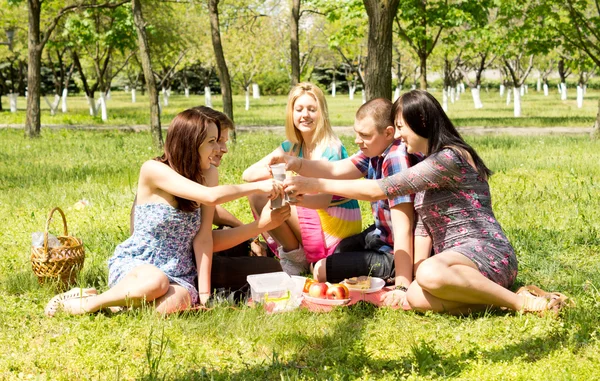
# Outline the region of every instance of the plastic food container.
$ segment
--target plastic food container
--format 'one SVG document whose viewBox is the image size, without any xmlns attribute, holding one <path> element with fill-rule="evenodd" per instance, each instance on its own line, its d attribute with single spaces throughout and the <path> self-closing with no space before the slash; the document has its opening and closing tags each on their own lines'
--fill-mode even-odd
<svg viewBox="0 0 600 381">
<path fill-rule="evenodd" d="M 300 304 L 301 300 L 295 292 L 297 288 L 296 283 L 289 275 L 284 272 L 275 272 L 262 274 L 248 275 L 247 280 L 251 288 L 251 297 L 254 302 L 269 305 L 269 309 L 273 311 L 283 311 L 297 308 Z"/>
</svg>

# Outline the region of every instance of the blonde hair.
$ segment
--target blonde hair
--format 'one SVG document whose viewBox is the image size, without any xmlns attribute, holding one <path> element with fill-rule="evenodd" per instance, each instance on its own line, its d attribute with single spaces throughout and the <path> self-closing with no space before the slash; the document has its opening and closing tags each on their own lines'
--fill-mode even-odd
<svg viewBox="0 0 600 381">
<path fill-rule="evenodd" d="M 314 152 L 320 155 L 324 152 L 326 148 L 333 145 L 340 146 L 341 142 L 333 131 L 330 123 L 328 109 L 324 94 L 320 88 L 311 83 L 303 82 L 296 85 L 292 88 L 289 94 L 286 110 L 285 127 L 285 132 L 287 140 L 293 144 L 292 152 L 298 154 L 304 142 L 301 132 L 295 127 L 293 119 L 294 106 L 297 99 L 306 94 L 312 97 L 316 101 L 319 114 L 319 118 L 316 124 L 314 136 L 314 141 L 316 145 Z"/>
</svg>

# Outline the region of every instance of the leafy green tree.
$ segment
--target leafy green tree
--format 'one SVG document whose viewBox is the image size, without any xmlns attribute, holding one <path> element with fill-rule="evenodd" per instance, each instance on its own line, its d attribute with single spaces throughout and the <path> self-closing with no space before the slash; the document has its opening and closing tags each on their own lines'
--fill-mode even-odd
<svg viewBox="0 0 600 381">
<path fill-rule="evenodd" d="M 458 45 L 460 50 L 461 59 L 458 67 L 464 80 L 470 89 L 472 96 L 475 109 L 483 108 L 483 104 L 481 100 L 480 92 L 482 76 L 485 71 L 490 68 L 496 59 L 497 55 L 494 51 L 494 47 L 498 38 L 501 38 L 498 32 L 495 28 L 495 20 L 497 9 L 492 7 L 487 6 L 479 9 L 478 18 L 473 18 L 458 29 L 456 41 L 453 45 Z"/>
<path fill-rule="evenodd" d="M 418 57 L 420 65 L 420 88 L 425 90 L 427 86 L 427 61 L 445 32 L 467 23 L 471 25 L 477 25 L 487 22 L 487 13 L 488 1 L 468 0 L 461 1 L 453 0 L 407 0 L 400 2 L 395 20 L 396 32 L 400 38 L 406 42 Z"/>
<path fill-rule="evenodd" d="M 150 108 L 150 131 L 154 147 L 160 150 L 164 145 L 160 120 L 160 109 L 158 101 L 158 94 L 152 69 L 151 56 L 146 29 L 146 23 L 144 18 L 141 0 L 132 0 L 131 4 L 133 16 L 138 42 L 140 56 L 143 70 L 149 94 Z"/>
<path fill-rule="evenodd" d="M 4 94 L 9 96 L 10 112 L 17 112 L 17 98 L 19 94 L 24 96 L 25 94 L 27 71 L 27 34 L 26 29 L 21 27 L 21 20 L 26 17 L 27 11 L 25 5 L 11 6 L 3 1 L 0 5 L 0 11 L 2 14 L 0 21 L 0 112 L 2 111 L 1 98 Z"/>
<path fill-rule="evenodd" d="M 95 116 L 98 108 L 95 101 L 95 92 L 100 91 L 99 105 L 102 112 L 102 119 L 106 121 L 106 98 L 114 78 L 126 65 L 137 49 L 132 11 L 129 7 L 121 6 L 116 8 L 94 9 L 87 9 L 72 14 L 66 20 L 63 36 L 70 39 L 73 61 L 78 71 L 88 100 L 91 115 Z"/>
<path fill-rule="evenodd" d="M 496 40 L 495 48 L 497 53 L 502 55 L 502 65 L 509 82 L 513 89 L 514 101 L 514 117 L 521 117 L 521 105 L 520 101 L 521 87 L 525 82 L 532 69 L 535 55 L 546 54 L 556 45 L 556 37 L 549 27 L 553 21 L 547 18 L 547 8 L 539 2 L 527 0 L 501 0 L 499 4 L 498 17 L 496 23 L 498 27 L 498 33 L 503 37 Z"/>
<path fill-rule="evenodd" d="M 217 66 L 217 70 L 219 77 L 223 102 L 223 111 L 232 121 L 234 120 L 231 81 L 229 71 L 225 57 L 221 37 L 219 17 L 219 4 L 220 0 L 207 0 L 210 21 L 212 42 Z"/>
<path fill-rule="evenodd" d="M 62 17 L 69 13 L 79 9 L 100 8 L 114 8 L 118 7 L 126 2 L 126 0 L 108 1 L 100 4 L 95 1 L 67 1 L 58 3 L 54 1 L 47 2 L 40 0 L 27 0 L 28 10 L 28 80 L 27 115 L 26 113 L 25 135 L 32 138 L 40 135 L 41 122 L 40 117 L 41 71 L 41 64 L 43 49 Z M 12 4 L 17 4 L 25 0 L 8 0 Z"/>
<path fill-rule="evenodd" d="M 357 81 L 363 90 L 363 103 L 366 99 L 366 92 L 365 76 L 367 57 L 367 36 L 368 30 L 363 20 L 367 15 L 362 3 L 356 2 L 349 2 L 333 10 L 327 12 L 327 19 L 328 23 L 325 29 L 325 33 L 328 37 L 328 48 L 341 58 L 344 75 L 348 84 L 350 99 L 353 99 L 357 86 Z"/>
<path fill-rule="evenodd" d="M 559 20 L 558 28 L 568 43 L 578 48 L 583 52 L 598 66 L 600 66 L 600 0 L 564 0 L 564 1 L 552 1 L 553 8 L 562 16 Z M 598 111 L 591 137 L 596 138 L 600 137 L 600 98 L 598 104 Z"/>
</svg>

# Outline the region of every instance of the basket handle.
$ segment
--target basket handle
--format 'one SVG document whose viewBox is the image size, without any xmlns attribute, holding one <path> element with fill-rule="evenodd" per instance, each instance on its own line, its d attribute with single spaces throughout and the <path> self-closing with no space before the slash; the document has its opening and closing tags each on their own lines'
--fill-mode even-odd
<svg viewBox="0 0 600 381">
<path fill-rule="evenodd" d="M 44 252 L 46 252 L 47 254 L 48 248 L 48 239 L 49 227 L 51 220 L 52 222 L 52 217 L 55 211 L 59 212 L 62 218 L 63 222 L 64 232 L 63 236 L 68 236 L 67 222 L 64 213 L 59 207 L 54 207 L 51 211 L 48 216 L 44 233 Z"/>
</svg>

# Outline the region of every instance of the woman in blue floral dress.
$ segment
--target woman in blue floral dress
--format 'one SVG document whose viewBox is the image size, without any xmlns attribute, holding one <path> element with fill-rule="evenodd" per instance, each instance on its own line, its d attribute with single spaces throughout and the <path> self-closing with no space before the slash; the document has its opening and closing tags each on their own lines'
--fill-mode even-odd
<svg viewBox="0 0 600 381">
<path fill-rule="evenodd" d="M 183 310 L 194 304 L 207 302 L 211 289 L 210 280 L 213 244 L 212 239 L 212 224 L 215 205 L 256 193 L 267 193 L 271 199 L 282 194 L 282 184 L 271 179 L 249 184 L 217 186 L 219 174 L 210 161 L 219 151 L 218 141 L 219 137 L 218 122 L 197 109 L 189 109 L 179 113 L 169 125 L 163 156 L 145 162 L 141 168 L 138 183 L 134 234 L 116 248 L 114 255 L 109 260 L 109 290 L 99 295 L 94 289 L 74 289 L 54 297 L 46 307 L 46 314 L 52 316 L 59 310 L 74 314 L 88 313 L 115 306 L 138 306 L 151 301 L 158 312 L 167 313 Z M 197 275 L 198 285 L 193 284 Z M 194 265 L 193 254 L 198 265 Z"/>
<path fill-rule="evenodd" d="M 331 180 L 296 177 L 286 180 L 286 191 L 302 193 L 317 191 L 370 201 L 415 193 L 414 205 L 417 217 L 415 236 L 415 251 L 434 249 L 435 255 L 423 261 L 416 270 L 415 279 L 407 290 L 396 290 L 397 298 L 406 302 L 414 309 L 462 314 L 494 306 L 526 311 L 556 310 L 564 305 L 566 297 L 558 293 L 546 293 L 532 286 L 515 293 L 509 290 L 517 275 L 517 259 L 513 249 L 493 213 L 488 178 L 492 174 L 474 149 L 464 141 L 434 97 L 425 91 L 414 90 L 405 94 L 394 103 L 393 112 L 397 131 L 396 136 L 406 144 L 408 153 L 426 155 L 423 161 L 393 176 L 378 180 Z"/>
</svg>

